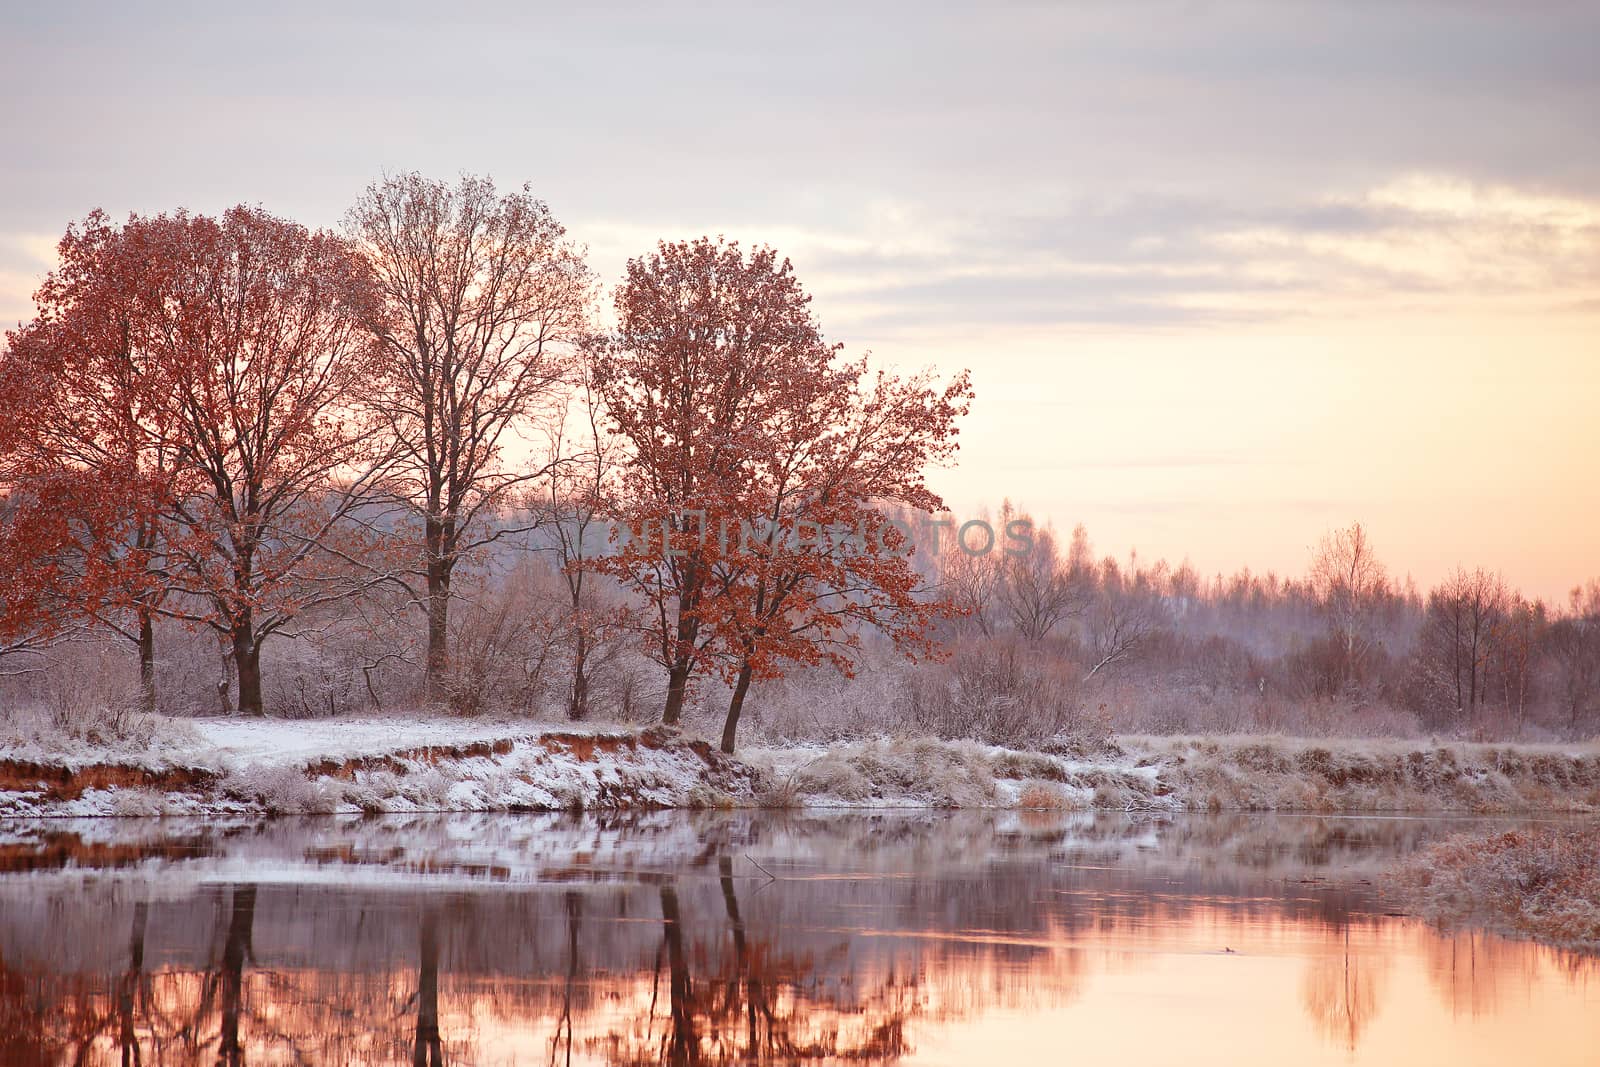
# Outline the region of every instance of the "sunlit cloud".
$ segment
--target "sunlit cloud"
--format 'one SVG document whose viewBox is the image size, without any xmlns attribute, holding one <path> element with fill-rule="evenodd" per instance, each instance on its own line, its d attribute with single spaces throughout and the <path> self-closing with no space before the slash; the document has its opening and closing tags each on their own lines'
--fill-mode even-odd
<svg viewBox="0 0 1600 1067">
<path fill-rule="evenodd" d="M 1382 186 L 1359 198 L 1329 201 L 1329 205 L 1372 214 L 1374 225 L 1344 233 L 1276 225 L 1245 227 L 1218 234 L 1218 245 L 1244 262 L 1298 276 L 1304 286 L 1327 300 L 1384 298 L 1409 306 L 1445 307 L 1454 302 L 1492 300 L 1539 309 L 1600 294 L 1600 204 L 1568 198 L 1544 197 L 1504 187 L 1479 187 L 1467 182 L 1431 177 L 1410 177 Z"/>
<path fill-rule="evenodd" d="M 751 224 L 718 232 L 759 234 L 792 255 L 809 287 L 826 307 L 832 329 L 898 337 L 962 323 L 993 330 L 1040 325 L 1159 328 L 1200 323 L 1249 323 L 1347 314 L 1351 309 L 1433 313 L 1494 300 L 1512 311 L 1578 310 L 1600 296 L 1600 203 L 1438 177 L 1402 176 L 1356 195 L 1327 195 L 1273 206 L 1129 196 L 1115 202 L 1065 201 L 1052 214 L 953 215 L 902 207 L 893 220 L 849 232 Z"/>
</svg>

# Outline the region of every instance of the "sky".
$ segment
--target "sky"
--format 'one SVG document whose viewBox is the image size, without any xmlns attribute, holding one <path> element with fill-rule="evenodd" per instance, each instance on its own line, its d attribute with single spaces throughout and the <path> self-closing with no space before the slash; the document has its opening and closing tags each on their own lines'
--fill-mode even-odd
<svg viewBox="0 0 1600 1067">
<path fill-rule="evenodd" d="M 545 198 L 608 286 L 657 240 L 718 234 L 788 254 L 829 337 L 899 370 L 971 368 L 977 396 L 956 467 L 932 478 L 959 519 L 1008 498 L 1062 529 L 1083 522 L 1099 552 L 1192 562 L 1201 572 L 1301 574 L 1325 530 L 1361 520 L 1393 573 L 1426 587 L 1456 565 L 1495 567 L 1527 592 L 1555 600 L 1600 568 L 1600 6 L 1590 3 L 1367 2 L 803 5 L 269 4 L 230 14 L 217 5 L 0 4 L 0 324 L 23 320 L 65 225 L 99 206 L 116 216 L 253 203 L 312 225 L 334 226 L 365 185 L 387 172 L 482 173 Z"/>
</svg>

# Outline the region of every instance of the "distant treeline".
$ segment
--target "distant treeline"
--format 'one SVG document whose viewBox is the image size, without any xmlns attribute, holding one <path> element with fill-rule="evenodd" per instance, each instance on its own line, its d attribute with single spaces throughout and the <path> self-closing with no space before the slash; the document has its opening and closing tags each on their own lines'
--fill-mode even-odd
<svg viewBox="0 0 1600 1067">
<path fill-rule="evenodd" d="M 992 650 L 1014 645 L 1060 670 L 1059 685 L 1083 688 L 1110 672 L 1118 683 L 1110 687 L 1119 727 L 1155 730 L 1303 728 L 1309 714 L 1323 729 L 1394 732 L 1419 730 L 1499 736 L 1544 735 L 1584 737 L 1595 732 L 1600 704 L 1600 578 L 1572 590 L 1565 604 L 1524 597 L 1494 571 L 1459 568 L 1426 593 L 1391 578 L 1360 523 L 1330 533 L 1313 554 L 1303 577 L 1250 573 L 1204 577 L 1191 566 L 1096 557 L 1081 525 L 1063 545 L 1048 528 L 1035 532 L 1035 551 L 1023 557 L 943 555 L 943 578 L 964 614 L 949 627 L 956 643 Z M 1084 692 L 1079 700 L 1092 705 L 1108 693 Z"/>
</svg>

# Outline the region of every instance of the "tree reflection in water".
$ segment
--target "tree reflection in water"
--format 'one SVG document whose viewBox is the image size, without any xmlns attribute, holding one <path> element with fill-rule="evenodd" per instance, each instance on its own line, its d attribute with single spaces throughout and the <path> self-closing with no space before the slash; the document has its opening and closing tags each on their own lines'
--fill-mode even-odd
<svg viewBox="0 0 1600 1067">
<path fill-rule="evenodd" d="M 1329 820 L 1194 819 L 1153 821 L 987 816 L 666 816 L 636 820 L 382 821 L 238 827 L 191 850 L 188 864 L 157 847 L 144 865 L 121 843 L 117 867 L 96 871 L 82 858 L 53 829 L 45 869 L 31 871 L 13 854 L 0 881 L 0 1063 L 164 1065 L 529 1062 L 680 1065 L 802 1061 L 889 1063 L 915 1059 L 920 1042 L 1001 1013 L 1063 1011 L 1101 975 L 1149 970 L 1162 944 L 1187 952 L 1295 944 L 1304 957 L 1300 999 L 1309 1040 L 1358 1052 L 1407 958 L 1445 1016 L 1493 1014 L 1498 983 L 1540 976 L 1583 981 L 1598 974 L 1593 959 L 1475 934 L 1444 936 L 1385 915 L 1359 883 L 1387 857 L 1420 843 L 1418 827 Z M 216 876 L 242 867 L 273 876 L 216 885 Z M 770 881 L 748 857 L 754 851 L 779 877 Z"/>
<path fill-rule="evenodd" d="M 413 1056 L 414 1067 L 442 1067 L 444 1060 L 440 1035 L 438 1005 L 438 959 L 437 920 L 434 908 L 424 909 L 419 927 L 419 958 L 416 1027 Z"/>
<path fill-rule="evenodd" d="M 1312 959 L 1303 984 L 1303 999 L 1307 1013 L 1327 1039 L 1341 1045 L 1348 1051 L 1354 1051 L 1377 1012 L 1385 969 L 1385 957 L 1351 950 L 1351 925 L 1347 922 L 1338 934 L 1339 951 Z"/>
</svg>

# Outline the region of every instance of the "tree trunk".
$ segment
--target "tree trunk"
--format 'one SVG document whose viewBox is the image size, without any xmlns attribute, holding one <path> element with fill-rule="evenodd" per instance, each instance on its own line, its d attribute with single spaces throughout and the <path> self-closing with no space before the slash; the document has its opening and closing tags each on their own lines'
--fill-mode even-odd
<svg viewBox="0 0 1600 1067">
<path fill-rule="evenodd" d="M 138 648 L 140 683 L 140 707 L 143 712 L 152 713 L 157 710 L 157 694 L 155 672 L 154 639 L 152 614 L 148 609 L 141 607 L 138 611 Z"/>
<path fill-rule="evenodd" d="M 225 716 L 234 710 L 230 697 L 233 657 L 231 639 L 226 635 L 219 635 L 218 641 L 219 649 L 218 678 L 214 688 L 216 699 L 217 714 Z"/>
<path fill-rule="evenodd" d="M 423 915 L 420 931 L 420 953 L 417 1000 L 417 1020 L 414 1040 L 413 1067 L 443 1067 L 442 1044 L 438 1020 L 438 947 L 435 914 L 430 910 Z"/>
<path fill-rule="evenodd" d="M 1476 715 L 1478 703 L 1478 685 L 1479 663 L 1478 638 L 1475 630 L 1471 646 L 1471 657 L 1469 665 L 1469 712 L 1472 716 Z"/>
<path fill-rule="evenodd" d="M 734 752 L 736 732 L 742 709 L 742 705 L 750 687 L 753 671 L 748 658 L 742 660 L 736 683 L 730 700 L 721 741 L 721 751 L 730 755 Z"/>
<path fill-rule="evenodd" d="M 450 662 L 448 642 L 448 614 L 453 561 L 448 558 L 447 524 L 442 520 L 429 517 L 425 524 L 427 640 L 425 684 L 426 696 L 431 701 L 444 700 Z"/>
<path fill-rule="evenodd" d="M 250 624 L 247 617 L 242 623 L 236 625 L 233 632 L 233 656 L 237 680 L 237 710 L 241 715 L 264 716 L 259 644 L 255 642 Z"/>
<path fill-rule="evenodd" d="M 450 661 L 448 643 L 448 617 L 449 595 L 447 581 L 441 580 L 437 584 L 430 575 L 427 606 L 426 694 L 429 700 L 438 701 L 445 698 Z"/>
<path fill-rule="evenodd" d="M 1462 660 L 1463 636 L 1458 618 L 1452 629 L 1454 643 L 1452 651 L 1452 662 L 1455 686 L 1458 717 L 1466 708 L 1462 679 Z M 1455 610 L 1460 611 L 1459 605 Z"/>
<path fill-rule="evenodd" d="M 695 1030 L 695 1009 L 693 987 L 681 928 L 678 899 L 674 886 L 663 883 L 659 890 L 670 973 L 670 997 L 672 1032 L 668 1042 L 667 1061 L 676 1067 L 699 1063 L 699 1045 Z"/>
<path fill-rule="evenodd" d="M 694 614 L 699 601 L 699 583 L 692 566 L 684 580 L 685 587 L 678 597 L 676 639 L 672 652 L 673 658 L 669 669 L 668 688 L 662 722 L 668 726 L 678 725 L 687 696 L 689 679 L 693 668 L 693 652 L 698 634 L 698 621 Z"/>
<path fill-rule="evenodd" d="M 686 700 L 690 670 L 690 660 L 686 657 L 681 657 L 669 668 L 668 687 L 662 721 L 665 725 L 676 725 L 680 722 L 683 706 Z"/>
<path fill-rule="evenodd" d="M 568 713 L 569 719 L 575 721 L 584 719 L 588 712 L 588 681 L 586 673 L 586 660 L 588 652 L 587 636 L 581 619 L 577 627 L 573 661 L 573 675 L 570 694 Z"/>
<path fill-rule="evenodd" d="M 243 1062 L 243 1051 L 239 1036 L 239 1024 L 242 1011 L 244 963 L 251 953 L 256 886 L 247 884 L 233 889 L 231 915 L 222 960 L 221 987 L 221 1032 L 217 1062 L 224 1067 L 239 1067 Z"/>
</svg>

